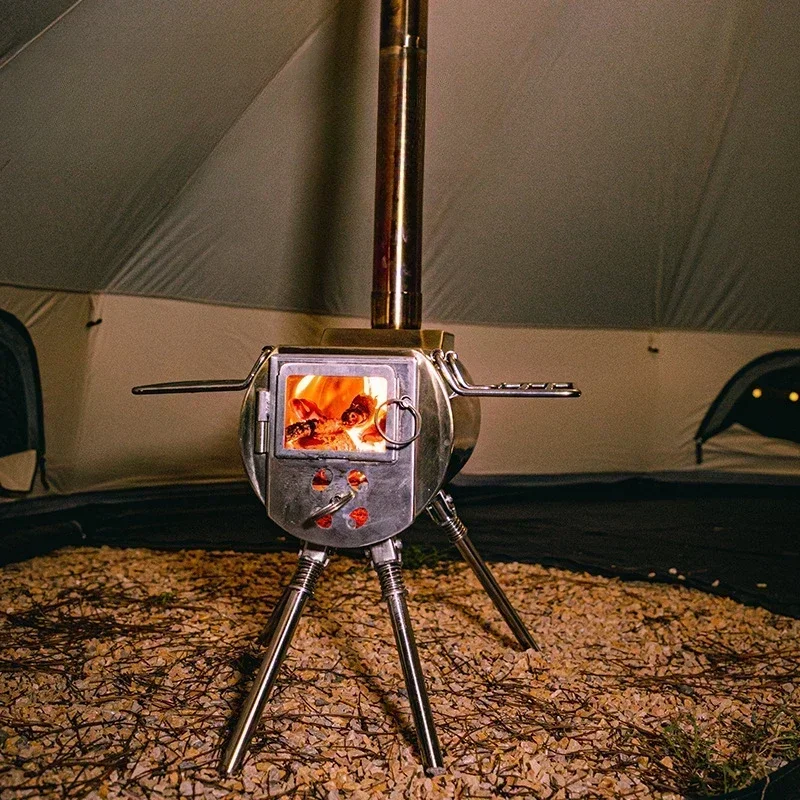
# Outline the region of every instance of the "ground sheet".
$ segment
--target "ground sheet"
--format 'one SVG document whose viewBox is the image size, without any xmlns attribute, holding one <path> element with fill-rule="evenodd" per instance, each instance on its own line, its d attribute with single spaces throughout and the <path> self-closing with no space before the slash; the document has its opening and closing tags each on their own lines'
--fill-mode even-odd
<svg viewBox="0 0 800 800">
<path fill-rule="evenodd" d="M 516 563 L 495 564 L 496 574 L 543 649 L 521 653 L 465 564 L 446 561 L 417 566 L 408 552 L 409 603 L 448 773 L 432 780 L 421 773 L 393 635 L 374 574 L 363 561 L 338 555 L 329 565 L 307 610 L 240 776 L 223 780 L 217 769 L 221 748 L 257 664 L 259 634 L 297 559 L 291 553 L 157 552 L 141 549 L 71 548 L 2 568 L 0 584 L 0 798 L 226 798 L 247 797 L 370 798 L 377 797 L 664 798 L 729 791 L 770 773 L 800 755 L 800 621 L 682 586 L 640 583 Z"/>
</svg>

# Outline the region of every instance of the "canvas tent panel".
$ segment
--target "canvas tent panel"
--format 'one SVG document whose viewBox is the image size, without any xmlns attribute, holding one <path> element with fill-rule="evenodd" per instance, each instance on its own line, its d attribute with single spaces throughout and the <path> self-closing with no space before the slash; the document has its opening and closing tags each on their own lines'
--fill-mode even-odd
<svg viewBox="0 0 800 800">
<path fill-rule="evenodd" d="M 45 474 L 45 444 L 42 397 L 36 349 L 27 329 L 16 316 L 0 308 L 0 491 L 27 492 L 31 490 L 38 468 L 44 488 L 48 486 Z"/>
<path fill-rule="evenodd" d="M 487 5 L 471 0 L 432 9 L 425 222 L 425 317 L 459 322 L 597 328 L 798 331 L 800 317 L 797 284 L 800 78 L 793 67 L 800 55 L 800 9 L 778 0 L 660 4 L 548 2 L 535 8 L 508 0 Z M 289 10 L 281 5 L 173 3 L 139 8 L 85 0 L 2 69 L 0 87 L 4 124 L 0 147 L 0 192 L 14 202 L 0 205 L 0 280 L 18 284 L 183 298 L 211 303 L 361 316 L 367 312 L 374 144 L 376 3 L 318 1 Z"/>
<path fill-rule="evenodd" d="M 517 4 L 499 4 L 492 12 L 496 24 L 476 35 L 483 13 L 440 9 L 439 34 L 455 41 L 431 52 L 429 96 L 424 291 L 428 316 L 455 321 L 638 328 L 651 326 L 751 330 L 796 330 L 800 306 L 788 293 L 775 303 L 774 286 L 748 274 L 754 267 L 746 249 L 732 250 L 729 226 L 770 227 L 737 173 L 741 147 L 747 147 L 758 175 L 761 146 L 749 136 L 749 113 L 759 113 L 763 102 L 742 113 L 738 103 L 758 25 L 756 5 L 710 6 L 699 16 L 666 15 L 662 6 L 636 12 L 593 8 L 576 21 L 566 6 L 555 4 L 542 15 L 531 15 Z M 358 39 L 355 50 L 335 48 L 340 30 L 332 17 L 253 103 L 111 285 L 111 290 L 346 314 L 365 314 L 369 276 L 373 87 L 353 75 L 374 49 L 370 36 Z M 305 105 L 292 102 L 316 85 L 326 90 Z M 336 164 L 336 178 L 319 174 L 320 151 L 325 165 Z M 333 93 L 345 106 L 326 110 L 325 96 Z M 263 256 L 264 272 L 240 269 Z M 707 263 L 699 280 L 692 271 L 699 259 Z M 791 270 L 776 270 L 779 288 Z M 785 149 L 790 138 L 773 131 Z M 465 42 L 477 42 L 464 60 Z M 711 166 L 723 163 L 723 180 Z M 335 122 L 348 121 L 347 136 Z"/>
<path fill-rule="evenodd" d="M 732 377 L 721 390 L 704 417 L 695 435 L 698 446 L 698 458 L 702 458 L 702 444 L 737 422 L 758 433 L 797 441 L 800 433 L 800 407 L 792 407 L 789 395 L 791 391 L 800 391 L 800 350 L 778 350 L 764 355 L 747 364 Z M 758 397 L 749 394 L 751 387 L 758 388 Z"/>
<path fill-rule="evenodd" d="M 51 473 L 56 490 L 70 492 L 187 482 L 240 480 L 243 474 L 237 447 L 240 394 L 135 397 L 129 391 L 134 384 L 158 381 L 242 377 L 265 343 L 315 344 L 326 326 L 366 326 L 366 321 L 158 299 L 109 295 L 91 297 L 2 287 L 0 303 L 30 317 L 29 328 L 39 350 Z M 738 334 L 514 328 L 493 326 L 451 325 L 460 355 L 478 380 L 574 380 L 585 391 L 582 399 L 566 403 L 484 400 L 482 433 L 465 475 L 555 475 L 681 471 L 687 474 L 745 471 L 764 474 L 796 474 L 799 461 L 787 459 L 784 444 L 762 436 L 748 444 L 749 453 L 714 446 L 701 467 L 694 465 L 694 431 L 719 390 L 737 369 L 763 352 L 800 345 L 800 337 Z M 103 321 L 87 328 L 86 321 Z"/>
<path fill-rule="evenodd" d="M 80 471 L 77 443 L 80 427 L 83 423 L 84 394 L 87 372 L 91 367 L 89 354 L 87 321 L 92 320 L 92 298 L 88 295 L 25 289 L 17 287 L 0 286 L 0 307 L 11 313 L 25 325 L 35 346 L 38 360 L 44 409 L 45 437 L 47 444 L 47 474 L 49 483 L 54 490 L 68 492 L 74 484 L 74 474 Z M 37 482 L 34 492 L 42 490 Z"/>
<path fill-rule="evenodd" d="M 707 101 L 720 104 L 712 114 L 711 141 L 697 152 L 703 155 L 692 217 L 692 231 L 679 258 L 665 260 L 662 321 L 665 327 L 734 330 L 797 331 L 800 324 L 800 278 L 796 256 L 800 246 L 800 138 L 788 132 L 800 130 L 800 9 L 794 4 L 771 2 L 750 5 L 752 27 L 737 30 L 732 39 L 742 45 L 739 59 L 732 58 L 726 67 L 727 90 Z"/>
<path fill-rule="evenodd" d="M 0 71 L 0 166 L 0 194 L 14 201 L 0 204 L 2 281 L 22 285 L 89 291 L 102 289 L 223 134 L 334 5 L 333 0 L 313 0 L 299 5 L 288 0 L 234 0 L 221 5 L 211 0 L 174 0 L 165 4 L 83 1 Z"/>
<path fill-rule="evenodd" d="M 0 66 L 13 57 L 57 20 L 62 14 L 67 13 L 77 0 L 6 0 L 0 8 Z"/>
<path fill-rule="evenodd" d="M 37 451 L 33 448 L 8 454 L 0 457 L 0 496 L 3 491 L 25 493 L 30 492 L 37 467 Z"/>
<path fill-rule="evenodd" d="M 436 181 L 437 187 L 451 195 L 447 214 L 436 217 L 432 249 L 438 258 L 431 273 L 443 288 L 433 290 L 434 315 L 440 319 L 526 324 L 640 328 L 673 324 L 659 316 L 662 294 L 670 291 L 664 263 L 679 258 L 694 223 L 695 197 L 703 190 L 707 160 L 713 156 L 713 130 L 722 126 L 721 107 L 732 93 L 727 72 L 741 63 L 744 47 L 735 34 L 752 19 L 751 5 L 695 5 L 683 16 L 664 4 L 582 4 L 577 14 L 562 6 L 551 36 L 542 36 L 521 7 L 515 23 L 531 35 L 526 47 L 509 47 L 509 61 L 522 52 L 507 80 L 487 84 L 487 95 L 499 109 L 464 162 L 448 157 L 450 171 L 465 167 L 466 179 Z M 460 292 L 450 291 L 467 269 L 471 290 L 465 306 Z M 488 82 L 498 74 L 494 63 L 466 66 L 472 74 L 483 67 Z M 456 118 L 443 138 L 445 146 L 458 139 Z M 460 99 L 468 103 L 469 84 L 460 88 Z M 470 110 L 479 111 L 480 96 L 471 100 Z M 687 328 L 707 327 L 691 319 Z"/>
<path fill-rule="evenodd" d="M 653 431 L 651 463 L 655 469 L 694 472 L 734 472 L 772 474 L 797 474 L 800 469 L 800 460 L 786 460 L 787 449 L 781 441 L 748 432 L 745 437 L 730 437 L 730 448 L 705 446 L 703 465 L 695 465 L 694 436 L 709 407 L 729 379 L 746 364 L 764 354 L 796 347 L 800 339 L 797 335 L 781 335 L 664 331 L 655 335 L 652 341 L 659 351 L 656 360 L 658 365 L 656 403 L 649 411 Z M 800 446 L 794 454 L 800 456 Z"/>
<path fill-rule="evenodd" d="M 347 5 L 316 30 L 234 124 L 139 247 L 109 282 L 110 292 L 203 300 L 215 303 L 292 310 L 326 310 L 339 314 L 365 313 L 369 299 L 375 147 L 375 75 L 354 65 L 370 62 L 379 43 Z"/>
<path fill-rule="evenodd" d="M 703 447 L 703 465 L 710 461 L 714 464 L 713 469 L 722 473 L 748 474 L 754 477 L 766 471 L 773 476 L 797 477 L 800 460 L 800 445 L 789 441 L 765 437 L 737 424 L 707 442 Z"/>
</svg>

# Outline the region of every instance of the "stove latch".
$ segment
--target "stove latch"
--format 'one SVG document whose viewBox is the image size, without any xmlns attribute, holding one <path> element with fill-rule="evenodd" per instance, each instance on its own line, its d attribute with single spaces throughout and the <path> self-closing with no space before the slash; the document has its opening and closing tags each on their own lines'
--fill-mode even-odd
<svg viewBox="0 0 800 800">
<path fill-rule="evenodd" d="M 374 416 L 374 423 L 379 435 L 387 442 L 392 445 L 398 447 L 404 447 L 419 438 L 421 432 L 422 418 L 420 413 L 414 405 L 410 397 L 404 395 L 399 398 L 390 398 L 375 409 Z M 386 433 L 380 422 L 380 414 L 382 410 L 387 409 L 392 405 L 396 405 L 400 409 L 407 411 L 412 415 L 414 427 L 412 433 L 407 439 L 401 440 L 390 438 Z"/>
</svg>

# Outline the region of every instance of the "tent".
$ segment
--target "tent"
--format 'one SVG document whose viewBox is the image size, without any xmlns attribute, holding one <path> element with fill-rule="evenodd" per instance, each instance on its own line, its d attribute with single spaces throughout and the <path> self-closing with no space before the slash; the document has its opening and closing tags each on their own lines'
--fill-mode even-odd
<svg viewBox="0 0 800 800">
<path fill-rule="evenodd" d="M 740 425 L 763 435 L 800 443 L 800 416 L 795 409 L 800 397 L 797 387 L 800 383 L 800 350 L 776 351 L 758 358 L 746 365 L 731 378 L 711 405 L 695 436 L 698 463 L 702 462 L 702 450 L 704 442 L 735 425 Z"/>
<path fill-rule="evenodd" d="M 577 476 L 611 474 L 797 476 L 799 445 L 734 427 L 707 444 L 702 464 L 695 464 L 694 434 L 716 395 L 735 372 L 760 355 L 800 347 L 800 191 L 800 14 L 794 5 L 773 0 L 656 3 L 485 2 L 440 3 L 430 10 L 423 281 L 425 325 L 454 331 L 460 356 L 478 380 L 573 380 L 585 393 L 577 403 L 485 402 L 482 437 L 464 476 Z M 90 0 L 39 0 L 6 4 L 0 32 L 0 306 L 28 328 L 40 362 L 50 490 L 56 493 L 242 479 L 235 437 L 240 398 L 235 395 L 135 398 L 129 389 L 138 382 L 244 376 L 264 343 L 316 343 L 324 326 L 368 326 L 376 102 L 377 2 L 248 0 L 128 4 Z"/>
<path fill-rule="evenodd" d="M 430 8 L 423 284 L 425 327 L 448 329 L 476 381 L 575 381 L 584 397 L 572 403 L 484 400 L 482 437 L 453 494 L 487 559 L 517 562 L 497 569 L 548 653 L 510 652 L 458 569 L 436 554 L 415 604 L 424 606 L 424 656 L 444 658 L 442 713 L 464 700 L 496 710 L 495 726 L 467 714 L 470 730 L 448 726 L 458 766 L 498 780 L 529 779 L 540 752 L 620 758 L 602 795 L 626 788 L 626 766 L 650 764 L 650 788 L 694 791 L 696 772 L 716 768 L 715 793 L 761 778 L 726 798 L 780 800 L 800 792 L 797 752 L 798 476 L 796 357 L 800 349 L 800 71 L 800 9 L 781 0 L 592 0 L 460 1 Z M 379 4 L 376 0 L 169 0 L 8 0 L 0 10 L 0 382 L 0 564 L 0 588 L 6 645 L 0 689 L 5 705 L 0 783 L 20 797 L 52 790 L 69 797 L 146 790 L 156 796 L 219 796 L 227 791 L 210 761 L 255 655 L 248 650 L 280 590 L 293 548 L 243 482 L 237 443 L 240 394 L 134 397 L 136 383 L 245 376 L 265 344 L 317 344 L 324 328 L 368 326 Z M 288 685 L 308 713 L 292 731 L 298 709 L 275 706 L 271 739 L 243 775 L 243 791 L 289 792 L 318 748 L 300 736 L 283 772 L 274 771 L 274 746 L 325 720 L 329 700 L 313 693 L 356 661 L 377 716 L 366 719 L 358 690 L 339 688 L 359 703 L 340 738 L 365 753 L 381 738 L 368 774 L 379 797 L 408 751 L 394 697 L 372 702 L 393 666 L 358 654 L 361 643 L 380 650 L 387 633 L 363 624 L 373 599 L 343 556 L 319 605 L 338 612 L 355 599 L 335 647 L 317 632 L 307 650 L 315 679 Z M 680 713 L 729 672 L 736 678 L 736 717 L 712 713 L 724 733 L 771 743 L 755 772 L 735 776 Z M 614 664 L 634 727 L 600 707 L 617 732 L 596 747 L 582 739 L 583 712 Z M 441 531 L 422 518 L 405 534 L 404 566 L 424 566 Z M 488 732 L 492 755 L 528 748 L 509 774 L 457 748 Z M 497 796 L 565 796 L 567 781 L 544 776 L 540 787 L 520 784 Z M 567 683 L 586 652 L 586 703 Z M 652 683 L 662 683 L 670 705 L 646 715 Z M 325 750 L 314 789 L 334 773 Z M 400 598 L 399 559 L 392 559 L 393 593 Z M 157 737 L 181 730 L 194 739 L 187 743 Z M 525 731 L 508 726 L 526 715 L 536 724 Z M 461 671 L 498 681 L 468 684 Z M 431 786 L 418 781 L 413 796 L 430 797 Z M 356 763 L 344 750 L 340 778 Z"/>
</svg>

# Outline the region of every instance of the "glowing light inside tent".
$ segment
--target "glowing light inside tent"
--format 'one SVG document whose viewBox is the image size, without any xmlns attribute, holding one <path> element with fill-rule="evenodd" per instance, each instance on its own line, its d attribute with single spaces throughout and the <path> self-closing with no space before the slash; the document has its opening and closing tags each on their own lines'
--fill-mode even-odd
<svg viewBox="0 0 800 800">
<path fill-rule="evenodd" d="M 762 390 L 757 387 L 752 390 L 752 396 L 757 399 L 761 397 L 762 395 Z"/>
<path fill-rule="evenodd" d="M 799 399 L 800 401 L 800 395 L 797 391 L 792 391 L 789 395 L 789 400 L 792 402 L 798 402 Z"/>
</svg>

